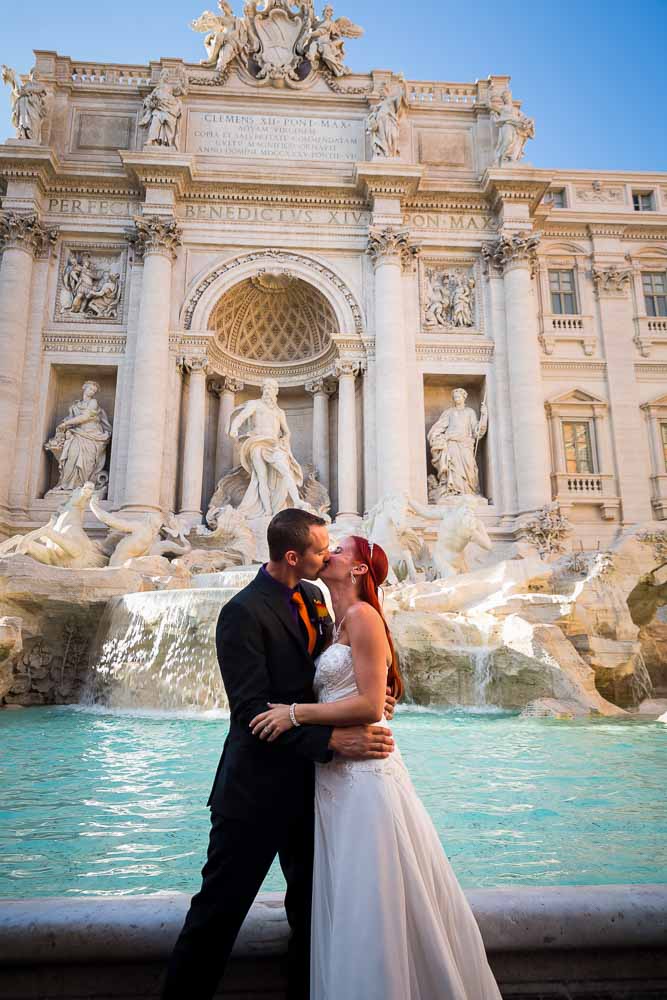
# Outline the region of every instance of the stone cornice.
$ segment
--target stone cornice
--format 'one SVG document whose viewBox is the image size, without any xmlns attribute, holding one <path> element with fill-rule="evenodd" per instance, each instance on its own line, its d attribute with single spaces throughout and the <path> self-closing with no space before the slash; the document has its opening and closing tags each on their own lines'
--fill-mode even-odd
<svg viewBox="0 0 667 1000">
<path fill-rule="evenodd" d="M 186 188 L 193 183 L 192 156 L 172 152 L 145 150 L 143 151 L 119 151 L 123 165 L 130 179 L 137 182 L 144 190 L 148 186 L 166 186 L 174 188 L 177 196 L 182 198 Z"/>
<path fill-rule="evenodd" d="M 532 168 L 517 166 L 516 167 L 488 168 L 484 173 L 481 183 L 481 188 L 484 195 L 489 201 L 494 210 L 498 210 L 504 201 L 527 202 L 532 212 L 536 209 L 550 185 L 552 180 L 551 172 L 536 170 Z"/>
<path fill-rule="evenodd" d="M 328 208 L 332 206 L 363 210 L 368 206 L 366 196 L 360 196 L 354 188 L 340 188 L 286 186 L 266 185 L 258 183 L 252 185 L 209 183 L 197 181 L 187 187 L 183 196 L 184 200 L 201 201 L 219 201 L 229 203 L 256 203 L 279 204 L 289 207 L 319 207 Z"/>
<path fill-rule="evenodd" d="M 43 227 L 35 214 L 22 214 L 14 212 L 1 212 L 0 217 L 0 248 L 19 248 L 35 256 L 43 255 L 55 244 L 58 234 L 58 229 Z"/>
<path fill-rule="evenodd" d="M 432 360 L 453 358 L 473 360 L 479 362 L 490 362 L 494 355 L 495 346 L 493 340 L 477 338 L 473 341 L 459 341 L 449 343 L 440 341 L 436 342 L 424 340 L 419 340 L 416 345 L 416 353 L 417 359 L 425 359 Z"/>
<path fill-rule="evenodd" d="M 0 175 L 8 179 L 34 179 L 38 185 L 40 192 L 44 192 L 50 181 L 60 173 L 60 165 L 56 155 L 50 147 L 37 145 L 18 140 L 7 140 L 5 144 L 0 147 Z"/>
<path fill-rule="evenodd" d="M 418 188 L 425 169 L 422 165 L 411 165 L 393 161 L 369 161 L 355 164 L 354 171 L 354 181 L 359 191 L 366 194 L 369 198 L 378 195 L 392 196 L 403 198 L 414 195 Z"/>
<path fill-rule="evenodd" d="M 181 244 L 181 229 L 174 218 L 154 216 L 135 216 L 134 221 L 135 229 L 128 233 L 129 242 L 134 245 L 136 254 L 141 257 L 154 253 L 165 255 L 170 259 L 174 259 L 178 248 Z"/>
</svg>

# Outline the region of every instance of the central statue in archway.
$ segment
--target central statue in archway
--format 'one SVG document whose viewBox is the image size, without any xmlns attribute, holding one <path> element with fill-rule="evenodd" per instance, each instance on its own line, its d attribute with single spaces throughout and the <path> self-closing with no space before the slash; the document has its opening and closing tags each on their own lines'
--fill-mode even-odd
<svg viewBox="0 0 667 1000">
<path fill-rule="evenodd" d="M 303 472 L 291 450 L 291 436 L 284 411 L 277 404 L 279 388 L 277 380 L 267 379 L 263 381 L 261 398 L 247 401 L 232 412 L 228 432 L 230 437 L 240 441 L 239 462 L 251 479 L 238 509 L 248 518 L 270 517 L 288 506 L 299 507 L 306 506 L 300 497 L 299 488 L 303 483 Z"/>
</svg>

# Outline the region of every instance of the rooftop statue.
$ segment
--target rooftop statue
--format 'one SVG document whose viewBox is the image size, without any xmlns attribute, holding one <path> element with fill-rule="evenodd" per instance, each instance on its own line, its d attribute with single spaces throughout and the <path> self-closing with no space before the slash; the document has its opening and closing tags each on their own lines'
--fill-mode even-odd
<svg viewBox="0 0 667 1000">
<path fill-rule="evenodd" d="M 246 0 L 242 17 L 236 16 L 228 0 L 218 0 L 219 13 L 205 11 L 191 23 L 192 30 L 205 33 L 204 44 L 207 56 L 202 65 L 216 69 L 219 74 L 226 74 L 235 60 L 260 82 L 271 82 L 276 86 L 297 86 L 318 70 L 331 77 L 340 77 L 350 72 L 344 62 L 344 42 L 346 38 L 360 37 L 364 30 L 345 17 L 333 18 L 333 7 L 326 5 L 320 18 L 316 15 L 312 0 L 296 4 L 288 0 L 265 0 L 261 7 L 257 0 Z"/>
<path fill-rule="evenodd" d="M 11 87 L 11 122 L 15 129 L 17 138 L 31 141 L 35 143 L 41 143 L 41 136 L 43 124 L 47 114 L 46 99 L 47 91 L 43 85 L 35 79 L 35 69 L 31 70 L 26 81 L 21 83 L 14 70 L 3 64 L 1 68 L 3 82 Z"/>
<path fill-rule="evenodd" d="M 399 143 L 400 131 L 400 120 L 407 107 L 407 101 L 405 89 L 405 84 L 402 80 L 399 89 L 391 93 L 385 84 L 382 90 L 382 99 L 372 110 L 368 116 L 366 128 L 371 137 L 373 157 L 397 157 L 400 153 Z"/>
<path fill-rule="evenodd" d="M 146 141 L 146 146 L 161 146 L 177 148 L 178 130 L 182 113 L 182 103 L 180 99 L 186 87 L 180 82 L 169 82 L 169 70 L 163 69 L 160 74 L 158 84 L 155 88 L 144 100 L 142 114 L 139 120 L 139 125 L 148 129 Z"/>
<path fill-rule="evenodd" d="M 506 89 L 499 98 L 493 98 L 491 102 L 492 111 L 498 130 L 498 136 L 494 153 L 494 164 L 498 166 L 519 161 L 522 157 L 526 141 L 533 138 L 535 134 L 535 125 L 534 120 L 524 115 L 515 105 L 510 91 Z"/>
</svg>

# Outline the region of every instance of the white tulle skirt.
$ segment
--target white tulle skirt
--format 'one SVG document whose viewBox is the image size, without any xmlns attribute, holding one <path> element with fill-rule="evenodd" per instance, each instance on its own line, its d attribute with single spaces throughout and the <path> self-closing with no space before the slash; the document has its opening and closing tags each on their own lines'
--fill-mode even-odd
<svg viewBox="0 0 667 1000">
<path fill-rule="evenodd" d="M 483 942 L 475 918 L 439 841 L 435 828 L 415 791 L 398 749 L 387 761 L 350 762 L 341 760 L 317 767 L 311 963 L 311 1000 L 501 1000 L 501 995 L 486 958 Z"/>
</svg>

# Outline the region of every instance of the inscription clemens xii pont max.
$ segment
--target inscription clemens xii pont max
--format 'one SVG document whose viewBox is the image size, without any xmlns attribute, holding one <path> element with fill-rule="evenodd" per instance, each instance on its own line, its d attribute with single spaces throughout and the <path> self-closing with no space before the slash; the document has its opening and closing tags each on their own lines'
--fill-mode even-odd
<svg viewBox="0 0 667 1000">
<path fill-rule="evenodd" d="M 360 121 L 332 118 L 292 117 L 191 111 L 188 122 L 188 150 L 194 153 L 232 157 L 247 157 L 308 160 L 356 161 L 365 159 L 364 124 Z"/>
</svg>

